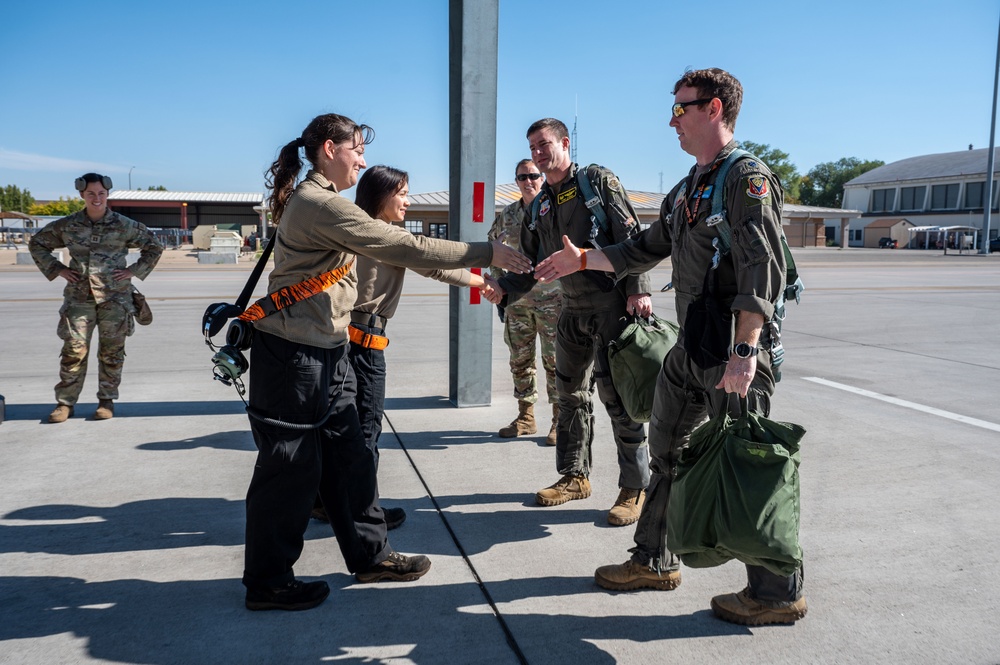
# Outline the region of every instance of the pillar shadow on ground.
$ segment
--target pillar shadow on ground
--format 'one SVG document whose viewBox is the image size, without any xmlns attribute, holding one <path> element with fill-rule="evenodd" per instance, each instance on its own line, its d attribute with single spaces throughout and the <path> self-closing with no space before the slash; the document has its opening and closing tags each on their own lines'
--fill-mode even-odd
<svg viewBox="0 0 1000 665">
<path fill-rule="evenodd" d="M 245 414 L 245 405 L 240 401 L 223 401 L 214 400 L 193 402 L 177 401 L 139 402 L 120 401 L 115 403 L 114 417 L 118 419 L 123 418 L 185 416 L 207 416 Z M 47 422 L 48 416 L 55 406 L 55 401 L 42 404 L 34 403 L 17 404 L 7 401 L 5 419 L 12 421 L 36 421 Z M 90 419 L 97 408 L 97 402 L 82 401 L 75 405 L 73 419 Z"/>
</svg>

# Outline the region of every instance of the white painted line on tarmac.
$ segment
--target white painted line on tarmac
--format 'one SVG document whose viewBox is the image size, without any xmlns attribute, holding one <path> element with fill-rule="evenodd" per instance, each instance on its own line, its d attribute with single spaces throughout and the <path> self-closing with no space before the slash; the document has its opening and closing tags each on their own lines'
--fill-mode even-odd
<svg viewBox="0 0 1000 665">
<path fill-rule="evenodd" d="M 900 399 L 859 388 L 816 377 L 804 377 L 805 380 L 889 403 L 922 412 L 993 431 L 1000 432 L 1000 425 L 985 421 Z"/>
</svg>

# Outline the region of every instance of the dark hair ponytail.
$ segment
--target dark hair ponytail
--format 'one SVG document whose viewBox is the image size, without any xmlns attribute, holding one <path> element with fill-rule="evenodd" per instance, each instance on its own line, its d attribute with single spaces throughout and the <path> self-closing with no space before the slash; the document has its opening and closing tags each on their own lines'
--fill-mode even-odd
<svg viewBox="0 0 1000 665">
<path fill-rule="evenodd" d="M 281 149 L 277 158 L 265 174 L 266 187 L 272 191 L 268 201 L 272 216 L 272 223 L 277 225 L 294 190 L 297 178 L 303 167 L 303 163 L 299 156 L 299 148 L 304 148 L 306 158 L 314 167 L 318 160 L 319 151 L 328 139 L 339 145 L 353 139 L 356 145 L 360 143 L 369 144 L 374 140 L 374 131 L 366 125 L 359 125 L 347 117 L 335 114 L 324 114 L 313 119 L 302 133 L 300 137 L 284 145 Z"/>
<path fill-rule="evenodd" d="M 356 192 L 355 204 L 367 213 L 371 218 L 377 218 L 388 199 L 400 191 L 408 182 L 408 176 L 407 172 L 389 166 L 377 165 L 366 170 L 358 181 Z"/>
</svg>

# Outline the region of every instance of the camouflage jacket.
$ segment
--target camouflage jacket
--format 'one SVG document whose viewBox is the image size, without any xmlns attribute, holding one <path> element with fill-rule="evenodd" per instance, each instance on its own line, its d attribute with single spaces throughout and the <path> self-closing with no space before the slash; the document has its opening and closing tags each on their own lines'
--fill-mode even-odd
<svg viewBox="0 0 1000 665">
<path fill-rule="evenodd" d="M 114 270 L 129 268 L 136 277 L 143 280 L 150 274 L 163 252 L 163 248 L 153 234 L 142 224 L 110 210 L 98 222 L 91 222 L 84 209 L 47 225 L 31 238 L 29 245 L 30 254 L 41 271 L 50 281 L 55 279 L 62 270 L 68 268 L 80 274 L 82 278 L 78 283 L 67 283 L 63 294 L 66 303 L 81 303 L 92 299 L 99 303 L 109 300 L 131 301 L 131 280 L 115 280 L 112 274 Z M 65 246 L 71 259 L 68 267 L 55 258 L 52 251 Z M 134 265 L 127 266 L 126 259 L 130 248 L 138 248 L 142 255 Z"/>
<path fill-rule="evenodd" d="M 520 235 L 522 226 L 530 222 L 530 205 L 527 209 L 523 204 L 523 199 L 519 199 L 502 209 L 495 219 L 488 235 L 489 240 L 496 240 L 505 232 L 504 243 L 514 249 L 521 251 Z M 522 298 L 525 304 L 536 305 L 545 303 L 561 293 L 559 281 L 545 283 L 537 282 L 528 294 Z M 495 266 L 490 266 L 490 274 L 498 280 L 506 274 L 504 270 Z M 529 257 L 534 264 L 538 262 L 535 257 Z"/>
</svg>

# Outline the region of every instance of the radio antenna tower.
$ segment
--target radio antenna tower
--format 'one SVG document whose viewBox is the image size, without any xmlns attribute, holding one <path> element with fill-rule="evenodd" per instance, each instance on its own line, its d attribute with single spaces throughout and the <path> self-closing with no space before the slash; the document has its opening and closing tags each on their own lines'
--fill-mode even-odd
<svg viewBox="0 0 1000 665">
<path fill-rule="evenodd" d="M 577 162 L 577 126 L 578 104 L 578 94 L 575 98 L 575 103 L 574 124 L 571 139 L 571 161 L 575 163 Z"/>
</svg>

